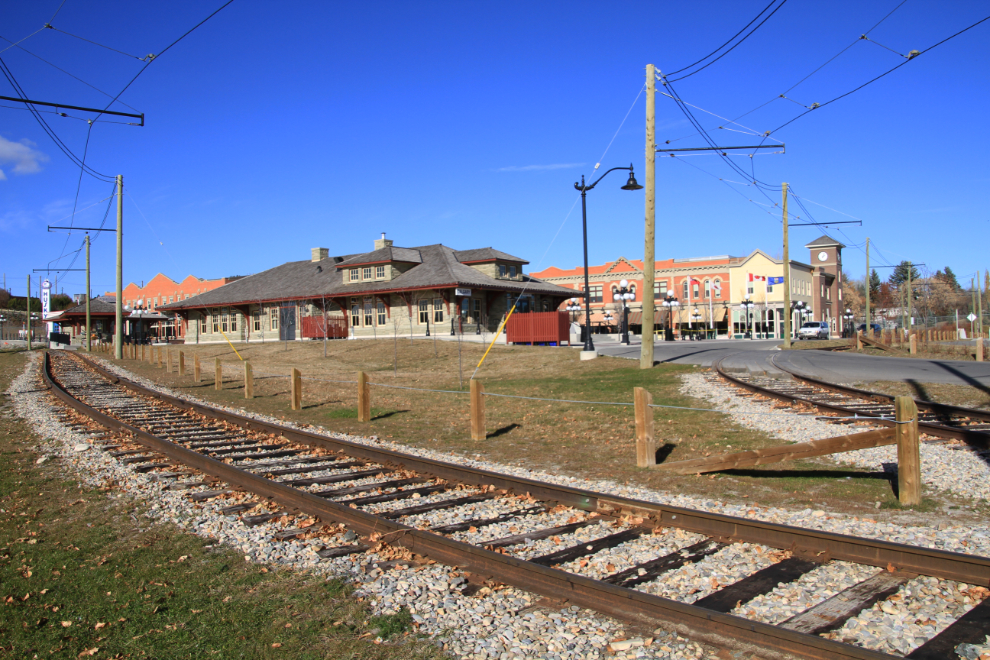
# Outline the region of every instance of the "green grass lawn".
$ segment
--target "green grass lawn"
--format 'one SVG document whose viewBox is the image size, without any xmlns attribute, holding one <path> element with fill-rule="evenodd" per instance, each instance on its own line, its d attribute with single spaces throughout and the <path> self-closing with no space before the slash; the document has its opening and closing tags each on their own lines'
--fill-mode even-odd
<svg viewBox="0 0 990 660">
<path fill-rule="evenodd" d="M 370 617 L 367 606 L 353 598 L 344 583 L 286 570 L 274 570 L 244 561 L 244 556 L 168 525 L 156 524 L 142 515 L 143 505 L 127 498 L 109 499 L 107 491 L 81 486 L 56 461 L 37 465 L 33 448 L 40 440 L 6 409 L 0 417 L 0 595 L 0 658 L 22 659 L 39 658 L 345 658 L 360 659 L 441 658 L 437 647 L 411 634 L 409 616 Z M 23 367 L 24 355 L 1 355 L 0 360 L 0 391 Z M 371 642 L 378 634 L 390 641 L 377 645 Z"/>
</svg>

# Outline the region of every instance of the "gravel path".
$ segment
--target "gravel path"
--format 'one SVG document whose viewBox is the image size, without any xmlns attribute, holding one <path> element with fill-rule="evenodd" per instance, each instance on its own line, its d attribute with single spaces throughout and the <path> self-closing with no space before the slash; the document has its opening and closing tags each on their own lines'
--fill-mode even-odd
<svg viewBox="0 0 990 660">
<path fill-rule="evenodd" d="M 375 564 L 397 557 L 365 553 L 322 561 L 317 551 L 351 543 L 357 538 L 351 532 L 279 541 L 273 537 L 280 531 L 305 525 L 304 521 L 281 518 L 251 528 L 220 510 L 244 496 L 234 495 L 193 504 L 187 496 L 208 487 L 172 490 L 154 475 L 136 473 L 104 453 L 87 449 L 84 437 L 53 419 L 50 396 L 38 390 L 37 366 L 34 362 L 10 387 L 15 408 L 46 440 L 37 448 L 43 460 L 55 460 L 75 470 L 87 484 L 116 486 L 107 496 L 117 498 L 135 496 L 146 501 L 148 521 L 169 522 L 244 553 L 246 560 L 310 570 L 351 580 L 379 614 L 408 607 L 420 632 L 431 635 L 455 658 L 716 658 L 715 650 L 658 628 L 651 637 L 631 637 L 619 622 L 580 608 L 549 609 L 536 604 L 540 597 L 510 587 L 464 595 L 465 578 L 442 564 L 378 569 Z M 901 526 L 807 509 L 800 511 L 742 506 L 612 483 L 539 473 L 517 465 L 502 465 L 381 440 L 350 436 L 304 427 L 327 436 L 504 473 L 655 502 L 786 524 L 990 556 L 990 530 L 986 526 L 937 529 Z M 933 580 L 924 587 L 943 596 L 924 602 L 934 613 L 932 624 L 918 624 L 911 618 L 914 605 L 906 605 L 904 613 L 892 615 L 877 605 L 834 633 L 837 638 L 880 649 L 907 629 L 914 646 L 979 601 L 980 592 L 962 592 L 954 582 Z M 698 562 L 670 572 L 659 580 L 638 585 L 641 590 L 690 602 L 780 559 L 779 552 L 749 544 L 732 544 Z M 765 621 L 781 621 L 877 570 L 832 563 L 739 608 L 738 614 Z M 565 568 L 598 578 L 697 542 L 702 537 L 678 530 L 666 535 L 640 537 Z M 449 524 L 480 516 L 493 517 L 533 505 L 517 498 L 498 498 L 447 510 L 424 513 L 403 521 L 423 528 Z M 502 523 L 455 534 L 455 538 L 477 542 L 576 521 L 573 510 L 537 512 Z M 620 531 L 619 527 L 596 522 L 560 543 L 551 538 L 508 547 L 512 555 L 529 558 Z M 103 361 L 109 369 L 152 388 L 190 401 L 196 399 L 169 391 Z M 471 489 L 422 496 L 416 504 L 470 494 Z M 917 604 L 923 592 L 913 581 L 904 586 L 905 602 Z M 286 422 L 230 408 L 232 412 L 280 423 Z M 793 422 L 821 424 L 835 433 L 835 427 L 802 418 Z M 382 503 L 381 509 L 397 508 L 395 503 Z M 313 473 L 331 473 L 324 466 Z M 375 482 L 373 477 L 352 483 Z"/>
<path fill-rule="evenodd" d="M 683 393 L 712 403 L 716 409 L 728 413 L 739 424 L 788 441 L 801 442 L 882 428 L 878 426 L 856 426 L 853 432 L 849 427 L 817 420 L 811 415 L 800 415 L 773 408 L 773 403 L 737 395 L 737 390 L 721 381 L 712 382 L 703 374 L 695 373 L 684 375 Z M 973 451 L 962 445 L 951 445 L 922 443 L 920 449 L 922 479 L 926 486 L 956 495 L 990 502 L 990 454 Z M 830 458 L 839 463 L 867 468 L 874 471 L 896 470 L 897 458 L 897 446 L 885 446 L 835 454 Z"/>
</svg>

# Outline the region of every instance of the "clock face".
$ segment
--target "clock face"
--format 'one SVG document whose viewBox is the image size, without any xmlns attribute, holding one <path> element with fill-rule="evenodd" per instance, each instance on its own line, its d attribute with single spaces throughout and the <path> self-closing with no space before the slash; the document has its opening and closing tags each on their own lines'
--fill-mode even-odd
<svg viewBox="0 0 990 660">
<path fill-rule="evenodd" d="M 821 262 L 827 261 L 828 257 L 828 253 L 824 251 L 820 251 L 817 256 L 819 261 L 823 261 Z"/>
</svg>

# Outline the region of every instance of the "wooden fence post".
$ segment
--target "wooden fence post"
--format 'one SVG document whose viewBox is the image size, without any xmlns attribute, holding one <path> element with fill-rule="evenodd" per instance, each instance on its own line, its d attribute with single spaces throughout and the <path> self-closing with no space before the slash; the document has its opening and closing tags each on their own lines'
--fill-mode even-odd
<svg viewBox="0 0 990 660">
<path fill-rule="evenodd" d="M 471 428 L 471 436 L 473 440 L 486 440 L 484 389 L 483 385 L 479 380 L 470 379 L 470 406 Z"/>
<path fill-rule="evenodd" d="M 984 352 L 983 341 L 984 341 L 982 337 L 978 337 L 976 341 L 976 355 L 975 357 L 976 361 L 981 362 L 984 360 Z"/>
<path fill-rule="evenodd" d="M 222 390 L 222 366 L 219 356 L 215 360 L 215 390 Z"/>
<path fill-rule="evenodd" d="M 142 362 L 146 361 L 146 346 L 142 344 L 140 354 L 140 358 Z"/>
<path fill-rule="evenodd" d="M 920 457 L 917 407 L 913 399 L 907 396 L 896 396 L 895 401 L 896 432 L 898 461 L 898 488 L 899 500 L 902 505 L 919 505 L 921 501 L 921 490 Z"/>
<path fill-rule="evenodd" d="M 357 372 L 358 386 L 358 408 L 357 413 L 359 422 L 371 422 L 371 417 L 370 412 L 371 408 L 370 401 L 370 386 L 365 372 L 361 371 Z"/>
<path fill-rule="evenodd" d="M 855 343 L 856 341 L 856 350 L 862 350 L 863 347 L 862 342 L 862 331 L 857 331 L 856 336 Z"/>
<path fill-rule="evenodd" d="M 636 459 L 638 467 L 648 467 L 656 465 L 656 444 L 654 432 L 653 409 L 649 406 L 652 402 L 652 394 L 644 388 L 634 387 L 634 394 L 635 424 L 636 430 Z"/>
<path fill-rule="evenodd" d="M 912 356 L 917 353 L 917 334 L 911 334 L 909 341 L 909 352 Z"/>
<path fill-rule="evenodd" d="M 185 365 L 184 352 L 179 350 L 178 357 L 178 361 L 179 375 L 184 377 L 185 373 Z"/>
<path fill-rule="evenodd" d="M 194 356 L 194 381 L 199 384 L 202 380 L 201 375 L 201 365 L 199 356 L 198 354 Z"/>
<path fill-rule="evenodd" d="M 166 348 L 166 371 L 170 374 L 172 371 L 172 356 L 170 348 Z"/>
<path fill-rule="evenodd" d="M 246 399 L 253 399 L 253 371 L 249 361 L 244 361 L 244 395 Z"/>
<path fill-rule="evenodd" d="M 299 370 L 294 367 L 291 372 L 291 392 L 291 410 L 301 410 L 301 405 L 302 394 L 301 391 L 301 374 Z"/>
</svg>

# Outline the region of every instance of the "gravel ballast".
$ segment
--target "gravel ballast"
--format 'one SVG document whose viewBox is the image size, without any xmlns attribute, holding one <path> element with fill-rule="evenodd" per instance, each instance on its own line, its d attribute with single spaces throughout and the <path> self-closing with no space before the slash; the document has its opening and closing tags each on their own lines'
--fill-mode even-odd
<svg viewBox="0 0 990 660">
<path fill-rule="evenodd" d="M 73 449 L 87 443 L 86 436 L 58 422 L 52 414 L 52 398 L 38 389 L 37 361 L 32 363 L 10 388 L 16 411 L 46 439 L 38 453 L 76 471 L 81 479 L 94 486 L 115 485 L 108 497 L 136 497 L 148 502 L 147 516 L 155 521 L 172 523 L 244 554 L 246 560 L 310 570 L 350 580 L 379 614 L 408 608 L 419 631 L 434 636 L 447 651 L 458 658 L 583 658 L 588 657 L 715 658 L 715 650 L 658 628 L 651 636 L 633 637 L 619 622 L 573 606 L 556 609 L 536 605 L 541 597 L 510 587 L 464 595 L 465 578 L 442 564 L 377 569 L 374 563 L 396 558 L 367 553 L 323 560 L 317 551 L 355 542 L 352 533 L 277 541 L 274 534 L 294 526 L 292 521 L 274 520 L 251 528 L 219 510 L 231 503 L 230 498 L 191 503 L 188 495 L 210 489 L 203 485 L 181 490 L 164 488 L 172 482 L 135 472 L 101 451 Z M 541 473 L 518 466 L 496 464 L 433 450 L 410 447 L 376 438 L 345 435 L 303 425 L 306 430 L 345 440 L 517 476 L 682 507 L 985 556 L 990 555 L 990 530 L 985 526 L 938 529 L 894 525 L 807 509 L 799 511 L 738 505 L 617 484 Z M 778 559 L 751 544 L 733 544 L 697 563 L 672 572 L 669 580 L 639 585 L 642 590 L 691 602 Z M 779 622 L 878 570 L 835 562 L 740 607 L 736 613 L 759 621 Z M 593 577 L 601 577 L 701 540 L 697 535 L 679 531 L 671 535 L 642 537 L 595 555 L 589 563 L 568 565 L 564 568 Z M 518 499 L 498 498 L 453 509 L 424 513 L 403 521 L 424 528 L 480 517 L 493 517 L 522 508 Z M 475 543 L 573 521 L 574 511 L 548 511 L 453 536 Z M 863 624 L 834 632 L 836 638 L 849 640 L 883 650 L 883 635 L 859 635 L 858 630 L 868 631 L 883 611 L 871 618 L 868 610 L 847 624 L 864 617 Z M 964 594 L 940 604 L 937 599 L 925 604 L 940 610 L 948 623 L 977 602 Z M 561 548 L 552 538 L 510 548 L 516 557 L 538 556 Z M 155 390 L 190 401 L 202 402 L 151 383 L 104 360 L 102 366 Z M 594 523 L 569 539 L 592 540 L 621 530 L 612 526 Z M 237 409 L 208 404 L 231 412 L 289 426 L 294 424 Z M 934 587 L 948 594 L 962 594 L 953 582 L 934 580 Z M 938 628 L 934 624 L 910 631 L 915 642 Z M 425 495 L 416 505 L 449 498 L 450 493 Z M 401 506 L 384 502 L 381 511 Z M 800 417 L 833 430 L 830 425 Z M 374 477 L 352 483 L 373 483 Z"/>
</svg>

